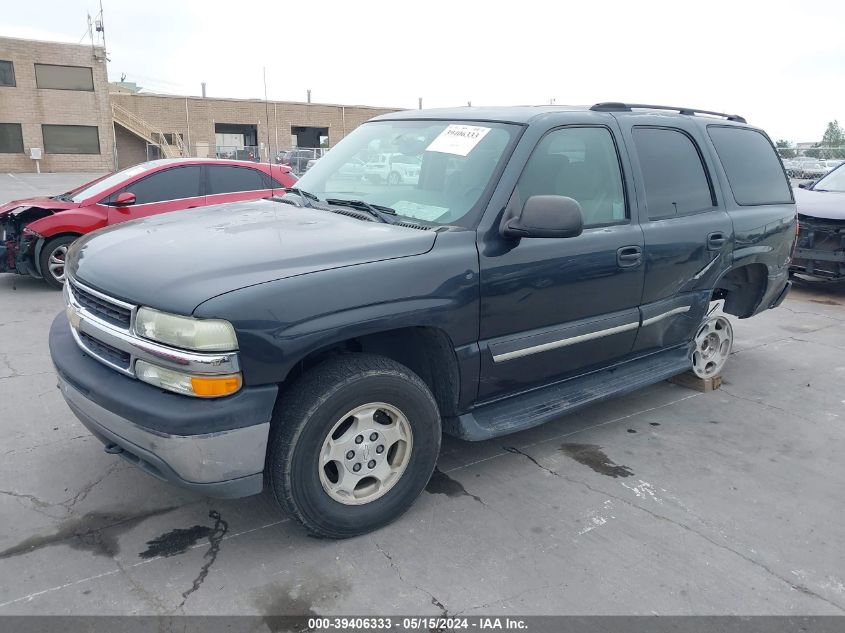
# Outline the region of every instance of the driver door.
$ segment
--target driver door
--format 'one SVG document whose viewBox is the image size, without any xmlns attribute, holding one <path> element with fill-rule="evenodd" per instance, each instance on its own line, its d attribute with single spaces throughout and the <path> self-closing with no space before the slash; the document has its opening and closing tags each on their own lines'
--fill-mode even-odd
<svg viewBox="0 0 845 633">
<path fill-rule="evenodd" d="M 205 205 L 205 197 L 202 193 L 201 165 L 186 165 L 166 168 L 139 179 L 126 185 L 113 193 L 100 203 L 108 206 L 108 221 L 109 225 L 161 213 L 197 207 Z M 135 204 L 123 207 L 112 206 L 118 195 L 124 192 L 133 193 L 136 197 Z"/>
<path fill-rule="evenodd" d="M 639 327 L 639 305 L 643 288 L 643 234 L 629 206 L 635 198 L 625 185 L 631 181 L 612 130 L 602 125 L 561 127 L 550 131 L 539 140 L 522 173 L 509 203 L 519 209 L 528 197 L 536 195 L 559 195 L 574 198 L 582 207 L 585 229 L 579 237 L 506 239 L 494 230 L 480 236 L 481 311 L 480 316 L 481 376 L 479 399 L 490 399 L 560 380 L 609 364 L 631 353 Z"/>
</svg>

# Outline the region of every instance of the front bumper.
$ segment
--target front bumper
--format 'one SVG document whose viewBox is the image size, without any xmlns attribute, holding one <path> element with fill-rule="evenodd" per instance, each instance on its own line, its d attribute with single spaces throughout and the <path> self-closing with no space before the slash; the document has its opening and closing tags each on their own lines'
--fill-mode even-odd
<svg viewBox="0 0 845 633">
<path fill-rule="evenodd" d="M 845 279 L 845 221 L 837 220 L 827 220 L 801 216 L 797 245 L 793 254 L 793 260 L 790 267 L 793 272 L 824 279 L 835 280 Z"/>
<path fill-rule="evenodd" d="M 261 492 L 270 421 L 277 392 L 277 386 L 263 386 L 244 389 L 233 396 L 217 399 L 196 399 L 163 391 L 134 379 L 120 374 L 91 358 L 80 349 L 73 338 L 66 316 L 62 312 L 53 322 L 50 333 L 50 351 L 58 376 L 58 386 L 71 410 L 89 430 L 105 444 L 107 452 L 119 454 L 153 476 L 214 497 L 243 497 Z"/>
</svg>

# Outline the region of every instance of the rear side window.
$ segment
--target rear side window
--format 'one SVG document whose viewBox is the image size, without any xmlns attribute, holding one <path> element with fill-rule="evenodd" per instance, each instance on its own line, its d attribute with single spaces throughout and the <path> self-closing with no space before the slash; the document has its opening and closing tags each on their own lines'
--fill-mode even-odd
<svg viewBox="0 0 845 633">
<path fill-rule="evenodd" d="M 193 166 L 175 167 L 158 172 L 125 187 L 122 191 L 133 192 L 136 196 L 136 205 L 197 197 L 200 193 L 200 166 L 194 164 Z"/>
<path fill-rule="evenodd" d="M 786 203 L 792 203 L 790 188 L 780 161 L 770 141 L 761 133 L 753 129 L 723 126 L 708 126 L 708 133 L 715 146 L 720 161 L 724 167 L 735 201 L 741 205 L 756 205 Z"/>
<path fill-rule="evenodd" d="M 208 195 L 247 191 L 261 190 L 269 188 L 269 182 L 263 173 L 257 170 L 245 167 L 210 165 L 208 169 L 208 182 L 209 186 Z"/>
<path fill-rule="evenodd" d="M 714 204 L 709 181 L 700 154 L 692 139 L 680 130 L 663 128 L 635 127 L 633 131 L 634 142 L 643 177 L 647 209 L 649 219 L 661 219 L 687 215 L 709 210 Z"/>
</svg>

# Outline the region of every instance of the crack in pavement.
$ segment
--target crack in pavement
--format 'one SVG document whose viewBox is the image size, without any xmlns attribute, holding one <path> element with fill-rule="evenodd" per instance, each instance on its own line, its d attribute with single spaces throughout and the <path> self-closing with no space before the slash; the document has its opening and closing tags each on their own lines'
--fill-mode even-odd
<svg viewBox="0 0 845 633">
<path fill-rule="evenodd" d="M 738 395 L 721 386 L 720 391 L 729 396 L 734 398 L 761 406 L 768 409 L 772 409 L 794 416 L 807 422 L 814 423 L 818 421 L 810 418 L 809 418 L 800 413 L 759 400 Z"/>
<path fill-rule="evenodd" d="M 402 575 L 392 556 L 377 543 L 374 544 L 378 552 L 380 552 L 388 562 L 389 566 L 393 569 L 400 581 L 413 587 L 419 591 L 427 595 L 430 599 L 431 604 L 440 610 L 442 617 L 449 617 L 449 612 L 445 605 L 430 592 L 423 588 L 405 579 Z"/>
<path fill-rule="evenodd" d="M 59 504 L 53 504 L 46 502 L 31 494 L 19 493 L 12 491 L 0 490 L 0 494 L 17 498 L 28 500 L 34 505 L 40 508 L 45 508 L 54 506 Z"/>
<path fill-rule="evenodd" d="M 95 480 L 83 486 L 76 495 L 56 504 L 64 507 L 69 511 L 73 511 L 74 506 L 78 503 L 84 501 L 94 488 L 106 479 L 110 475 L 120 470 L 125 470 L 133 467 L 122 462 L 118 462 L 109 467 L 105 473 Z"/>
<path fill-rule="evenodd" d="M 792 582 L 789 578 L 781 575 L 761 561 L 756 560 L 732 547 L 724 543 L 720 543 L 709 536 L 684 523 L 655 512 L 633 502 L 628 499 L 594 487 L 586 482 L 560 473 L 540 464 L 535 458 L 519 450 L 513 450 L 513 452 L 523 455 L 538 467 L 543 470 L 576 485 L 580 485 L 595 493 L 608 496 L 630 507 L 648 514 L 654 518 L 670 523 L 703 539 L 714 546 L 737 556 L 754 566 L 763 570 L 772 577 L 784 583 L 792 589 L 822 601 L 837 610 L 845 614 L 845 607 L 841 606 L 835 602 L 815 592 L 803 585 Z"/>
<path fill-rule="evenodd" d="M 215 521 L 214 526 L 208 536 L 209 548 L 203 556 L 207 560 L 202 566 L 198 575 L 193 581 L 191 588 L 182 593 L 183 600 L 176 608 L 180 608 L 184 606 L 189 596 L 200 588 L 207 576 L 219 553 L 221 543 L 228 530 L 228 522 L 222 519 L 221 515 L 216 510 L 210 510 L 208 516 Z"/>
</svg>

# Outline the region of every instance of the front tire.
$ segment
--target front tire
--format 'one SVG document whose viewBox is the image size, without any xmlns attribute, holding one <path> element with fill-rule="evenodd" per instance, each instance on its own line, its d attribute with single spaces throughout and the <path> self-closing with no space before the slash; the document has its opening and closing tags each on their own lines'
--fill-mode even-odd
<svg viewBox="0 0 845 633">
<path fill-rule="evenodd" d="M 42 277 L 47 284 L 54 289 L 61 289 L 65 280 L 65 261 L 69 246 L 79 237 L 75 235 L 63 235 L 47 241 L 42 249 L 39 263 Z"/>
<path fill-rule="evenodd" d="M 418 376 L 406 367 L 387 358 L 364 354 L 354 354 L 328 360 L 302 376 L 279 401 L 274 416 L 267 469 L 271 488 L 278 504 L 314 535 L 330 538 L 347 538 L 377 529 L 395 520 L 409 508 L 428 482 L 439 454 L 441 430 L 438 408 L 430 390 Z"/>
</svg>

